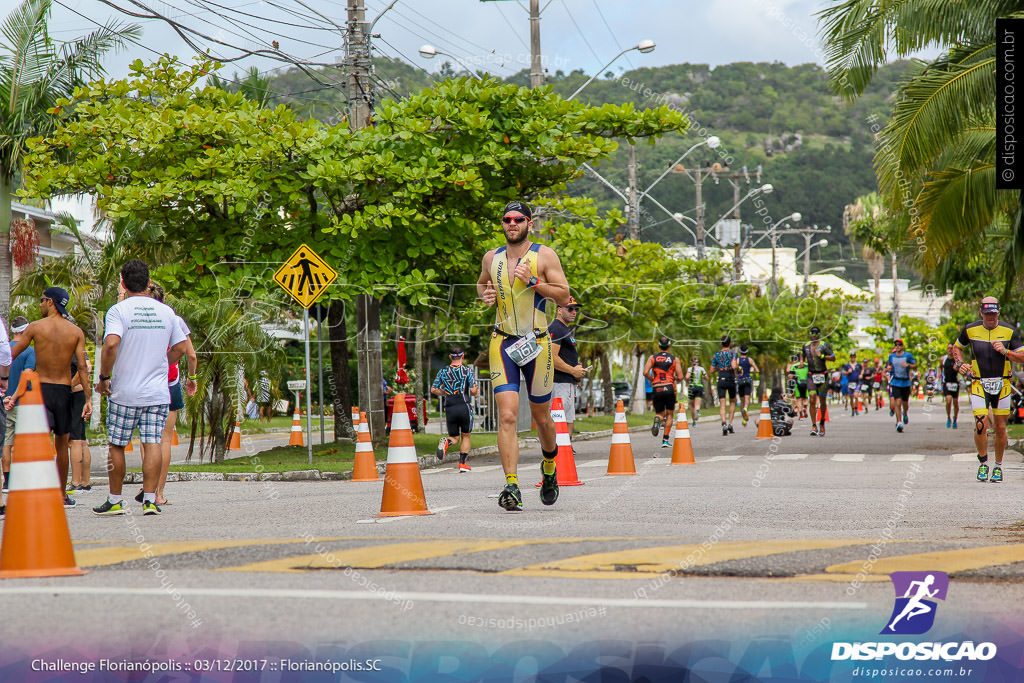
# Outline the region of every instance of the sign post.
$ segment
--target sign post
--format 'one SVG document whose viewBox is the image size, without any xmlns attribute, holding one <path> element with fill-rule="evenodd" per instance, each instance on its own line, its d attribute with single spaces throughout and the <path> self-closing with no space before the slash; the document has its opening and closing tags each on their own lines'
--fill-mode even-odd
<svg viewBox="0 0 1024 683">
<path fill-rule="evenodd" d="M 307 244 L 302 244 L 275 273 L 273 278 L 303 309 L 305 357 L 305 379 L 301 388 L 306 389 L 306 422 L 308 461 L 312 465 L 312 436 L 310 392 L 306 385 L 311 375 L 310 368 L 310 334 L 309 309 L 337 278 L 337 273 L 314 251 Z M 299 383 L 289 381 L 289 388 Z"/>
</svg>

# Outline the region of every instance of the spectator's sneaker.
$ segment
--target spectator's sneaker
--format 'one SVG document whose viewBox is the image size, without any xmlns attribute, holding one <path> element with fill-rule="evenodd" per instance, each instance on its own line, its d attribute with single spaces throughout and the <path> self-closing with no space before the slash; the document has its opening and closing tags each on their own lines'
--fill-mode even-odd
<svg viewBox="0 0 1024 683">
<path fill-rule="evenodd" d="M 472 468 L 466 463 L 460 463 L 458 467 L 459 472 L 468 472 L 472 470 Z"/>
<path fill-rule="evenodd" d="M 452 443 L 451 439 L 445 437 L 441 437 L 436 452 L 436 456 L 438 461 L 442 461 Z"/>
<path fill-rule="evenodd" d="M 72 499 L 65 493 L 64 500 L 64 508 L 70 508 L 75 507 L 76 501 Z"/>
<path fill-rule="evenodd" d="M 987 480 L 989 475 L 989 468 L 987 464 L 983 463 L 979 465 L 977 476 L 977 480 L 983 482 Z"/>
<path fill-rule="evenodd" d="M 954 420 L 952 423 L 952 429 L 958 429 L 957 423 L 958 422 Z"/>
<path fill-rule="evenodd" d="M 540 491 L 540 496 L 541 502 L 545 505 L 552 505 L 558 500 L 559 490 L 556 471 L 549 475 L 543 473 L 543 461 L 542 464 L 542 479 Z"/>
<path fill-rule="evenodd" d="M 91 492 L 92 488 L 91 484 L 87 485 L 78 485 L 76 488 L 78 492 Z"/>
<path fill-rule="evenodd" d="M 94 514 L 102 516 L 124 515 L 126 513 L 123 501 L 116 503 L 111 503 L 108 498 L 100 505 L 93 508 Z"/>
<path fill-rule="evenodd" d="M 508 511 L 522 511 L 523 507 L 521 493 L 517 484 L 507 484 L 498 496 L 498 502 L 499 506 Z"/>
<path fill-rule="evenodd" d="M 145 501 L 143 504 L 143 515 L 161 515 L 161 509 L 155 502 Z"/>
<path fill-rule="evenodd" d="M 134 498 L 136 502 L 142 503 L 144 500 L 144 491 L 140 487 L 140 491 L 136 494 L 135 498 Z"/>
<path fill-rule="evenodd" d="M 952 423 L 950 419 L 947 419 L 946 424 L 946 428 L 951 428 L 951 425 Z"/>
<path fill-rule="evenodd" d="M 989 481 L 993 483 L 1000 483 L 1003 479 L 1001 467 L 997 465 L 993 467 Z"/>
<path fill-rule="evenodd" d="M 662 425 L 661 418 L 657 415 L 654 419 L 651 430 L 652 436 L 657 436 L 659 433 Z"/>
<path fill-rule="evenodd" d="M 897 422 L 896 425 L 896 431 L 900 433 L 904 432 L 904 424 L 901 422 Z"/>
<path fill-rule="evenodd" d="M 77 491 L 77 486 L 69 483 L 66 487 L 65 492 L 67 494 L 72 495 L 76 493 Z"/>
</svg>

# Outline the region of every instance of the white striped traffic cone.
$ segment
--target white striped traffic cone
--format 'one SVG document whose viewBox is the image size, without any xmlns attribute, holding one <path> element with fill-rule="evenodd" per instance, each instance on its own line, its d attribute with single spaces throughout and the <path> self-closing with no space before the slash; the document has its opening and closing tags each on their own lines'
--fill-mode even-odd
<svg viewBox="0 0 1024 683">
<path fill-rule="evenodd" d="M 303 432 L 301 424 L 301 418 L 298 406 L 296 403 L 295 411 L 293 415 L 293 421 L 290 435 L 289 446 L 304 446 Z"/>
<path fill-rule="evenodd" d="M 369 427 L 365 412 L 357 420 L 357 440 L 354 457 L 352 481 L 362 482 L 379 480 Z"/>
<path fill-rule="evenodd" d="M 694 455 L 686 416 L 685 409 L 681 409 L 678 414 L 678 418 L 675 431 L 671 464 L 678 465 L 695 464 Z"/>
<path fill-rule="evenodd" d="M 623 402 L 619 400 L 616 405 L 616 410 L 608 466 L 607 475 L 636 475 L 635 463 L 631 445 Z"/>
<path fill-rule="evenodd" d="M 432 514 L 427 508 L 418 461 L 405 400 L 405 394 L 400 393 L 395 396 L 391 424 L 391 429 L 381 506 L 379 517 Z"/>
</svg>

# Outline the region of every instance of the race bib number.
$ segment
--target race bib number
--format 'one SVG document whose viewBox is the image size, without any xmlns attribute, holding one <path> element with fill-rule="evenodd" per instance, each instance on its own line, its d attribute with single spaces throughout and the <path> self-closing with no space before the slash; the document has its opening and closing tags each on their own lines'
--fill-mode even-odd
<svg viewBox="0 0 1024 683">
<path fill-rule="evenodd" d="M 540 346 L 537 342 L 535 333 L 532 332 L 506 348 L 506 353 L 511 360 L 519 366 L 525 365 L 539 356 L 542 350 Z"/>
<path fill-rule="evenodd" d="M 945 388 L 949 391 L 959 391 L 959 383 L 955 382 L 945 382 Z"/>
<path fill-rule="evenodd" d="M 870 387 L 869 386 L 868 384 L 862 384 L 861 387 L 861 391 L 868 391 Z"/>
<path fill-rule="evenodd" d="M 881 383 L 879 382 L 874 382 L 873 381 L 872 386 L 874 389 L 879 389 Z"/>
<path fill-rule="evenodd" d="M 815 373 L 811 375 L 812 381 L 815 384 L 824 384 L 826 380 L 826 375 L 823 373 Z"/>
<path fill-rule="evenodd" d="M 980 381 L 984 392 L 993 395 L 997 395 L 1001 392 L 1003 384 L 1003 377 L 997 377 L 995 378 L 981 378 Z"/>
</svg>

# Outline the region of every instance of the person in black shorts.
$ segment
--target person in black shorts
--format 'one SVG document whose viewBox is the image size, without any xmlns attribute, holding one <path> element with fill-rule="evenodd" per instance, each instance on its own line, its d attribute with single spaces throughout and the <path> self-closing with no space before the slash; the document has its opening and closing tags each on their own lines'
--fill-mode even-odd
<svg viewBox="0 0 1024 683">
<path fill-rule="evenodd" d="M 668 351 L 671 342 L 666 336 L 660 336 L 659 343 L 660 351 L 649 358 L 644 366 L 643 375 L 651 381 L 654 396 L 653 406 L 656 416 L 652 428 L 652 435 L 657 436 L 662 425 L 664 425 L 664 433 L 661 446 L 665 448 L 669 447 L 669 434 L 671 426 L 671 416 L 676 404 L 676 382 L 682 379 L 682 370 L 678 359 Z"/>
<path fill-rule="evenodd" d="M 79 381 L 72 386 L 72 421 L 69 438 L 71 480 L 66 490 L 69 494 L 86 493 L 92 491 L 91 480 L 91 456 L 86 435 L 86 422 L 82 414 L 84 410 L 85 400 L 84 386 Z M 71 369 L 73 383 L 78 376 L 77 359 L 73 357 Z M 81 378 L 89 378 L 91 374 L 91 366 L 87 359 L 87 364 Z"/>
<path fill-rule="evenodd" d="M 470 448 L 470 435 L 472 431 L 472 412 L 470 406 L 470 396 L 478 396 L 479 389 L 472 371 L 463 364 L 465 353 L 461 346 L 452 346 L 449 354 L 450 365 L 438 371 L 431 388 L 431 394 L 442 397 L 449 437 L 441 437 L 436 454 L 438 460 L 442 460 L 455 438 L 460 437 L 460 454 L 459 473 L 472 470 L 467 461 Z"/>
<path fill-rule="evenodd" d="M 827 362 L 836 360 L 833 351 L 828 343 L 820 341 L 820 327 L 814 326 L 809 329 L 809 343 L 803 347 L 803 353 L 808 365 L 807 391 L 810 397 L 810 411 L 812 422 L 810 436 L 824 436 L 825 432 L 824 424 L 827 417 L 827 400 L 829 387 Z"/>
<path fill-rule="evenodd" d="M 743 427 L 747 426 L 749 420 L 747 409 L 750 403 L 753 387 L 753 373 L 759 373 L 759 369 L 753 359 L 748 357 L 748 347 L 742 344 L 739 348 L 739 355 L 736 361 L 736 380 Z"/>
<path fill-rule="evenodd" d="M 942 369 L 943 393 L 947 418 L 946 428 L 957 429 L 957 422 L 959 415 L 959 373 L 956 367 L 956 359 L 952 356 L 953 344 L 948 344 L 947 353 L 942 362 Z"/>
<path fill-rule="evenodd" d="M 713 356 L 711 366 L 711 372 L 717 373 L 717 392 L 723 436 L 734 432 L 732 423 L 735 415 L 737 388 L 735 377 L 737 365 L 737 357 L 731 350 L 731 338 L 727 335 L 722 338 L 722 349 Z M 726 402 L 728 402 L 728 416 L 727 418 Z"/>
</svg>

